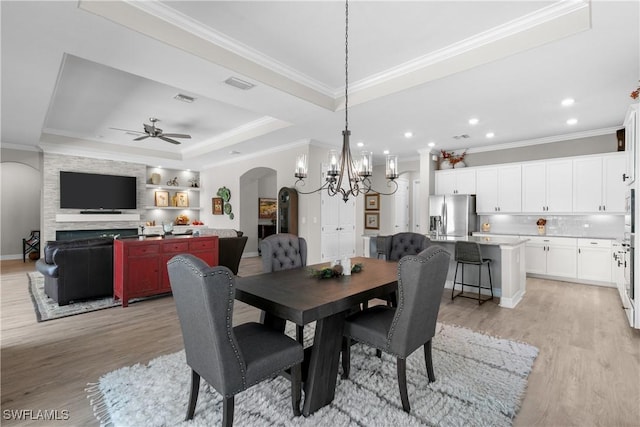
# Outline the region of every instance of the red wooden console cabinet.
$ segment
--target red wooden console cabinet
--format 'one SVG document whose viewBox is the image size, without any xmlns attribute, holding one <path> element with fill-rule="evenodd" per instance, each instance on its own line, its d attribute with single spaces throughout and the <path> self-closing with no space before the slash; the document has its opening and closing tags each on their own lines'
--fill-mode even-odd
<svg viewBox="0 0 640 427">
<path fill-rule="evenodd" d="M 204 236 L 200 237 L 184 236 L 171 236 L 166 238 L 156 237 L 139 239 L 114 239 L 114 298 L 122 300 L 122 306 L 127 307 L 129 299 L 151 296 L 171 292 L 169 278 L 166 264 L 174 255 L 187 253 L 195 255 L 211 266 L 218 265 L 219 245 L 218 236 Z"/>
</svg>

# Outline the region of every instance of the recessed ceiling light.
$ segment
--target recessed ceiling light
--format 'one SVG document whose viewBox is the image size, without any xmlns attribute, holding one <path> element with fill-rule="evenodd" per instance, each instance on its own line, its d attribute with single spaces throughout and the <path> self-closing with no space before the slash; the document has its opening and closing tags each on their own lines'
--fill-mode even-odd
<svg viewBox="0 0 640 427">
<path fill-rule="evenodd" d="M 383 153 L 384 154 L 386 155 L 389 154 L 389 150 L 384 150 Z"/>
<path fill-rule="evenodd" d="M 488 132 L 486 135 L 486 138 L 492 138 L 496 135 L 492 132 Z"/>
<path fill-rule="evenodd" d="M 430 147 L 434 147 L 435 145 L 435 143 L 433 142 L 429 142 L 428 145 Z"/>
<path fill-rule="evenodd" d="M 574 104 L 575 102 L 576 101 L 572 98 L 567 98 L 561 101 L 561 103 L 562 106 L 570 106 Z"/>
<path fill-rule="evenodd" d="M 235 150 L 233 150 L 228 153 L 231 155 L 236 155 L 240 154 L 240 152 Z"/>
<path fill-rule="evenodd" d="M 408 131 L 404 133 L 405 138 L 409 138 L 413 137 L 413 133 L 410 131 Z"/>
<path fill-rule="evenodd" d="M 359 147 L 363 147 L 364 145 L 364 143 L 362 142 L 358 142 L 357 145 Z"/>
<path fill-rule="evenodd" d="M 577 124 L 578 120 L 576 118 L 573 118 L 569 119 L 565 122 L 569 125 L 573 125 Z"/>
<path fill-rule="evenodd" d="M 472 119 L 468 119 L 470 120 L 468 121 L 470 125 L 475 125 L 479 123 L 479 119 L 477 118 L 470 118 Z"/>
</svg>

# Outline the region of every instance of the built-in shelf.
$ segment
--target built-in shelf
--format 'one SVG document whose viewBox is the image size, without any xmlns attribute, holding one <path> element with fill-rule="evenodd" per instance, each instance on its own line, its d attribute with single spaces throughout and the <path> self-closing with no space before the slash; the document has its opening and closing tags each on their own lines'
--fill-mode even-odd
<svg viewBox="0 0 640 427">
<path fill-rule="evenodd" d="M 189 187 L 180 186 L 158 185 L 150 184 L 146 184 L 146 188 L 149 189 L 153 189 L 169 191 L 193 191 L 198 192 L 200 191 L 200 187 L 193 187 L 187 186 Z"/>
<path fill-rule="evenodd" d="M 144 206 L 143 209 L 150 210 L 158 209 L 163 210 L 189 210 L 198 211 L 203 209 L 200 207 L 175 207 L 171 206 L 167 207 L 149 206 Z"/>
<path fill-rule="evenodd" d="M 56 218 L 56 222 L 103 222 L 110 221 L 108 222 L 123 221 L 140 221 L 140 214 L 57 214 L 55 218 Z"/>
</svg>

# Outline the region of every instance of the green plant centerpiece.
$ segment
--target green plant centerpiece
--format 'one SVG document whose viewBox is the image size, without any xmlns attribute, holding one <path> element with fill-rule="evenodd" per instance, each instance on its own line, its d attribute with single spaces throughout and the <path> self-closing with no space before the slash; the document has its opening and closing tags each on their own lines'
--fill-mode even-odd
<svg viewBox="0 0 640 427">
<path fill-rule="evenodd" d="M 310 268 L 308 269 L 312 277 L 323 279 L 342 276 L 344 271 L 342 265 L 337 264 L 332 267 L 328 267 L 318 270 Z M 357 263 L 351 266 L 351 273 L 357 273 L 363 270 L 363 263 Z"/>
</svg>

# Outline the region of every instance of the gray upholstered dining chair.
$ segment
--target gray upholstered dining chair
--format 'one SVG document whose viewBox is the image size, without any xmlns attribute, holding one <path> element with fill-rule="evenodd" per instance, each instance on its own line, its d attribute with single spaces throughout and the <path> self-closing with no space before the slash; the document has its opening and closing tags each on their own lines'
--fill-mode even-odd
<svg viewBox="0 0 640 427">
<path fill-rule="evenodd" d="M 260 246 L 262 259 L 263 272 L 268 272 L 284 270 L 302 267 L 306 266 L 307 260 L 307 244 L 305 239 L 296 235 L 287 233 L 281 233 L 268 236 L 260 242 Z"/>
<path fill-rule="evenodd" d="M 307 265 L 307 244 L 305 239 L 296 235 L 287 233 L 281 233 L 268 236 L 260 242 L 260 250 L 262 258 L 263 272 L 265 273 L 304 267 Z M 296 337 L 298 342 L 303 343 L 303 325 L 296 325 Z"/>
<path fill-rule="evenodd" d="M 429 240 L 425 235 L 412 232 L 401 232 L 387 237 L 385 241 L 385 247 L 384 252 L 387 260 L 398 261 L 403 257 L 407 255 L 414 255 L 418 254 L 428 246 Z"/>
<path fill-rule="evenodd" d="M 168 263 L 168 272 L 183 336 L 187 363 L 192 369 L 191 389 L 186 419 L 190 420 L 194 416 L 201 377 L 223 396 L 223 426 L 233 425 L 234 395 L 254 385 L 278 375 L 291 367 L 292 404 L 294 415 L 300 415 L 301 388 L 301 363 L 304 357 L 302 346 L 293 339 L 262 324 L 253 322 L 232 326 L 235 289 L 235 278 L 232 272 L 225 266 L 210 267 L 203 261 L 190 254 L 174 256 Z"/>
<path fill-rule="evenodd" d="M 426 236 L 418 233 L 410 232 L 403 232 L 390 235 L 385 237 L 383 251 L 386 260 L 391 261 L 398 261 L 403 257 L 409 255 L 415 255 L 426 249 L 430 241 Z M 386 297 L 387 303 L 392 306 L 396 304 L 397 297 L 395 292 Z M 369 305 L 365 302 L 364 307 L 365 308 Z"/>
<path fill-rule="evenodd" d="M 406 358 L 422 345 L 424 349 L 426 366 L 429 382 L 435 381 L 431 351 L 432 339 L 435 333 L 436 323 L 449 265 L 450 255 L 444 248 L 434 245 L 418 254 L 403 257 L 398 263 L 398 296 L 397 307 L 378 305 L 364 310 L 347 317 L 344 330 L 345 341 L 342 352 L 343 377 L 348 378 L 350 371 L 350 347 L 354 340 L 395 356 L 397 361 L 397 375 L 403 411 L 410 412 L 406 379 Z"/>
</svg>

